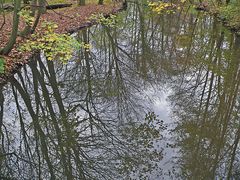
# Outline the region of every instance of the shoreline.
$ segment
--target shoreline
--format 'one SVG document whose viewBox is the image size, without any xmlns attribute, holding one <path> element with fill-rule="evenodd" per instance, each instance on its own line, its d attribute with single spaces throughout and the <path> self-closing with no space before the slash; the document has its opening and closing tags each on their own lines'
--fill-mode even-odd
<svg viewBox="0 0 240 180">
<path fill-rule="evenodd" d="M 198 11 L 206 12 L 209 13 L 210 16 L 215 16 L 218 20 L 220 22 L 224 25 L 223 26 L 233 33 L 237 34 L 235 35 L 240 35 L 240 22 L 238 25 L 239 27 L 238 28 L 235 26 L 230 25 L 230 20 L 229 20 L 221 15 L 221 14 L 215 7 L 209 6 L 202 6 L 201 4 L 199 5 L 198 5 L 194 8 Z"/>
</svg>

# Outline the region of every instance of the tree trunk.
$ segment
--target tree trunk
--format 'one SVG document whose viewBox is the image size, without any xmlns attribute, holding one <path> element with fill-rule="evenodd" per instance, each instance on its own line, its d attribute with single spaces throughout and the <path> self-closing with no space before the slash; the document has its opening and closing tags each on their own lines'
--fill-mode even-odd
<svg viewBox="0 0 240 180">
<path fill-rule="evenodd" d="M 103 5 L 103 0 L 99 0 L 98 3 L 99 5 Z"/>
<path fill-rule="evenodd" d="M 46 0 L 38 0 L 38 3 L 40 7 L 40 10 L 41 14 L 45 14 L 46 12 Z"/>
<path fill-rule="evenodd" d="M 85 0 L 79 0 L 79 4 L 80 6 L 84 6 L 85 4 Z"/>
<path fill-rule="evenodd" d="M 18 30 L 19 21 L 19 17 L 18 13 L 20 10 L 21 4 L 21 0 L 14 0 L 14 6 L 13 23 L 11 35 L 6 45 L 3 49 L 0 50 L 0 54 L 6 55 L 10 52 L 14 45 L 16 41 Z"/>
<path fill-rule="evenodd" d="M 37 15 L 35 19 L 35 21 L 32 27 L 31 32 L 32 34 L 34 32 L 39 22 L 41 15 L 42 14 L 46 12 L 46 5 L 45 0 L 38 0 L 38 3 L 40 7 L 38 10 Z"/>
<path fill-rule="evenodd" d="M 21 35 L 23 37 L 28 35 L 33 32 L 32 29 L 31 25 L 27 24 L 23 31 L 20 33 L 20 37 Z M 30 8 L 31 11 L 30 16 L 35 17 L 36 8 L 37 4 L 37 0 L 32 0 L 31 3 L 31 10 Z M 34 23 L 33 26 L 35 23 L 34 21 Z"/>
</svg>

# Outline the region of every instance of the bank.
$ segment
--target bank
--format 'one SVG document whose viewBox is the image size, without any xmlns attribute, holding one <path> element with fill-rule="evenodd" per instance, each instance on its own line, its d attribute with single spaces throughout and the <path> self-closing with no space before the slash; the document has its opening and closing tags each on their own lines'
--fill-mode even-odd
<svg viewBox="0 0 240 180">
<path fill-rule="evenodd" d="M 225 27 L 234 33 L 240 35 L 240 18 L 239 11 L 240 5 L 237 3 L 233 3 L 218 5 L 211 4 L 206 2 L 204 2 L 193 5 L 197 11 L 203 11 L 208 13 L 212 16 L 215 16 L 221 22 L 222 22 Z"/>
</svg>

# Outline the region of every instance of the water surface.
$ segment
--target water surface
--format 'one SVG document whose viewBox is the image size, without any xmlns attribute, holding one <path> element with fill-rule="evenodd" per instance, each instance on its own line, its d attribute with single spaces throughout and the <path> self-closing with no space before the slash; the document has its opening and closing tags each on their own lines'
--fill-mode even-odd
<svg viewBox="0 0 240 180">
<path fill-rule="evenodd" d="M 48 61 L 42 56 L 36 55 L 33 60 L 11 79 L 8 84 L 0 88 L 0 138 L 1 142 L 0 155 L 0 179 L 154 179 L 240 179 L 240 151 L 239 147 L 240 131 L 240 100 L 239 96 L 240 70 L 240 38 L 226 30 L 216 19 L 199 12 L 182 11 L 175 14 L 152 16 L 145 5 L 135 3 L 130 5 L 127 11 L 120 14 L 117 27 L 110 27 L 98 25 L 81 31 L 75 35 L 78 40 L 92 45 L 90 51 L 83 49 L 76 51 L 73 57 L 66 66 L 56 62 Z"/>
</svg>

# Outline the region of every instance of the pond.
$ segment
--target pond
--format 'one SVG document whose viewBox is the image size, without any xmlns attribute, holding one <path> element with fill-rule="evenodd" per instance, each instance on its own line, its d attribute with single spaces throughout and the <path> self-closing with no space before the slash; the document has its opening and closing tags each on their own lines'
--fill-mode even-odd
<svg viewBox="0 0 240 180">
<path fill-rule="evenodd" d="M 190 9 L 173 14 L 151 15 L 146 5 L 139 3 L 131 3 L 126 11 L 119 14 L 117 26 L 113 27 L 98 25 L 85 29 L 75 34 L 76 39 L 91 45 L 91 49 L 80 49 L 74 53 L 74 57 L 65 65 L 55 61 L 46 61 L 43 55 L 35 55 L 29 64 L 25 66 L 9 80 L 8 84 L 0 88 L 0 138 L 1 142 L 0 157 L 0 179 L 138 179 L 148 179 L 152 180 L 171 179 L 240 179 L 240 151 L 239 147 L 240 133 L 240 60 L 240 38 L 227 30 L 223 26 L 216 18 Z"/>
</svg>

